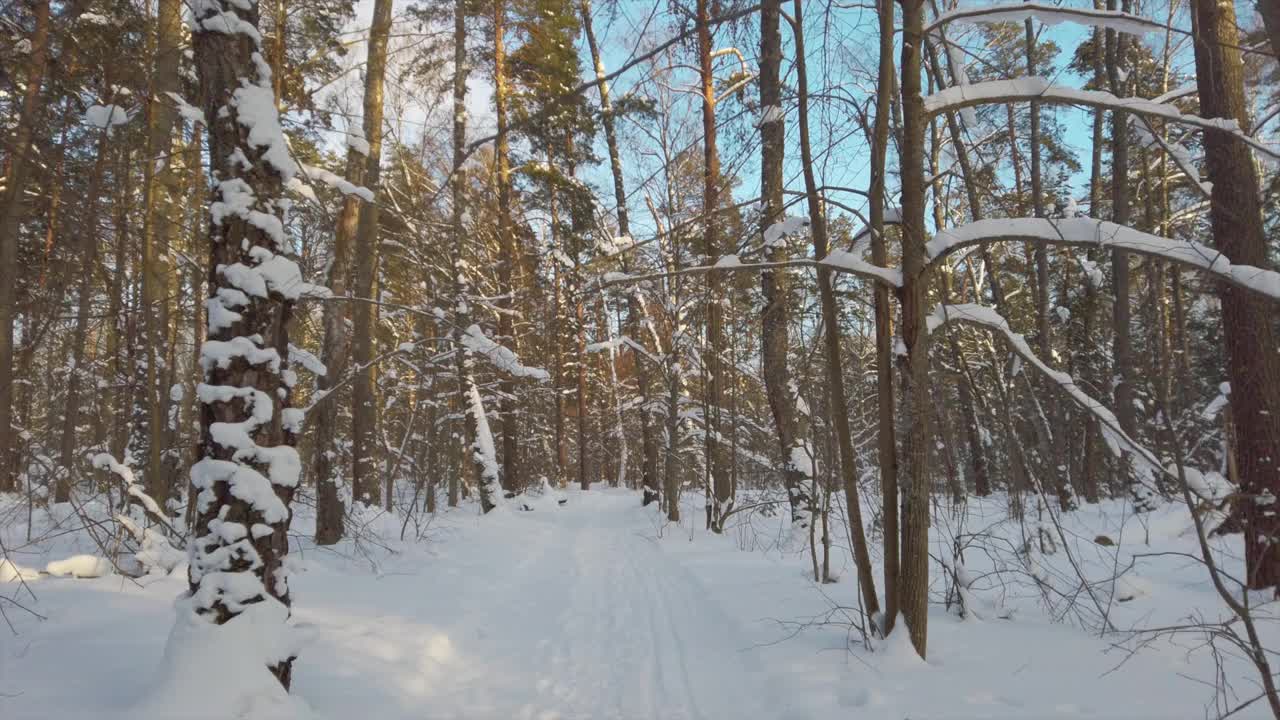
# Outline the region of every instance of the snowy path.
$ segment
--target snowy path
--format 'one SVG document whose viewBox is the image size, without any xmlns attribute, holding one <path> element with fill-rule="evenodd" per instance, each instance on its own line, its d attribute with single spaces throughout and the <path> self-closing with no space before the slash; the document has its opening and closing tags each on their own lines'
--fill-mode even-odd
<svg viewBox="0 0 1280 720">
<path fill-rule="evenodd" d="M 532 513 L 505 509 L 481 518 L 469 507 L 441 514 L 425 542 L 385 540 L 395 552 L 345 543 L 330 551 L 303 545 L 293 579 L 295 622 L 304 642 L 294 670 L 294 692 L 323 720 L 826 720 L 837 717 L 900 720 L 904 718 L 1100 718 L 1128 720 L 1203 716 L 1213 694 L 1189 678 L 1212 678 L 1212 658 L 1186 644 L 1159 644 L 1131 658 L 1106 639 L 1045 618 L 1035 595 L 1013 588 L 1002 597 L 1020 609 L 1013 620 L 961 620 L 938 604 L 931 608 L 929 663 L 918 660 L 901 632 L 869 654 L 846 626 L 855 611 L 832 610 L 857 599 L 845 550 L 832 554 L 840 582 L 820 588 L 809 579 L 807 556 L 771 550 L 784 519 L 760 518 L 723 536 L 667 525 L 631 491 L 568 491 L 566 507 L 546 497 Z M 0 624 L 0 720 L 219 720 L 195 707 L 180 717 L 137 712 L 134 705 L 153 688 L 184 575 L 131 581 L 116 577 L 82 580 L 43 578 L 32 583 L 44 621 L 11 612 L 16 635 Z M 1120 624 L 1171 622 L 1195 607 L 1214 608 L 1212 589 L 1189 581 L 1184 559 L 1164 556 L 1144 567 L 1144 595 L 1115 609 Z M 1166 548 L 1186 549 L 1185 516 L 1172 512 L 1149 517 L 1151 535 Z M 30 566 L 93 549 L 66 537 L 25 562 Z M 382 539 L 398 536 L 399 522 L 388 516 L 372 522 Z M 1252 689 L 1248 675 L 1236 668 L 1233 681 L 1243 699 Z M 1267 714 L 1259 703 L 1237 717 L 1258 718 Z M 971 522 L 982 525 L 981 507 L 973 507 Z M 305 537 L 305 517 L 293 530 Z"/>
<path fill-rule="evenodd" d="M 598 494 L 591 500 L 513 517 L 526 531 L 519 537 L 504 533 L 498 539 L 471 535 L 485 547 L 472 549 L 482 560 L 471 565 L 454 615 L 413 618 L 434 623 L 423 649 L 431 672 L 403 679 L 437 718 L 500 717 L 545 719 L 594 718 L 660 718 L 696 720 L 756 713 L 769 706 L 774 697 L 747 647 L 742 647 L 743 630 L 715 604 L 713 597 L 692 574 L 663 553 L 654 539 L 619 524 L 620 515 L 635 515 L 635 496 Z M 358 653 L 372 634 L 374 648 L 395 642 L 402 621 L 367 621 L 354 630 L 350 650 Z M 306 683 L 307 656 L 299 665 L 299 691 L 319 707 L 326 705 Z M 299 622 L 312 621 L 311 612 L 299 610 Z M 435 591 L 450 593 L 447 581 Z"/>
</svg>

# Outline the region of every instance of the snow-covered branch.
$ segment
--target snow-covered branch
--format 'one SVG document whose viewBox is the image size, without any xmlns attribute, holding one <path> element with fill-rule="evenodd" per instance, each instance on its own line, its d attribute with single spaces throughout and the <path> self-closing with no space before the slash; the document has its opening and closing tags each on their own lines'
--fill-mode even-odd
<svg viewBox="0 0 1280 720">
<path fill-rule="evenodd" d="M 927 319 L 928 330 L 931 334 L 949 322 L 962 322 L 988 329 L 1003 335 L 1015 353 L 1055 384 L 1076 404 L 1097 419 L 1103 436 L 1112 452 L 1118 455 L 1123 451 L 1131 454 L 1155 473 L 1162 474 L 1166 472 L 1152 452 L 1131 438 L 1123 431 L 1115 414 L 1103 404 L 1090 396 L 1076 384 L 1069 374 L 1052 369 L 1036 356 L 1022 335 L 1012 331 L 1004 317 L 990 307 L 974 304 L 939 305 Z"/>
<path fill-rule="evenodd" d="M 530 377 L 540 380 L 547 380 L 551 376 L 545 369 L 526 366 L 521 363 L 514 352 L 486 336 L 483 331 L 478 325 L 472 324 L 465 331 L 461 338 L 462 344 L 469 350 L 475 353 L 483 355 L 496 367 L 500 370 L 516 377 Z"/>
<path fill-rule="evenodd" d="M 1206 118 L 1182 112 L 1172 105 L 1136 97 L 1120 98 L 1106 91 L 1085 90 L 1055 84 L 1043 77 L 1022 77 L 949 87 L 924 98 L 925 110 L 932 115 L 979 105 L 1029 101 L 1072 104 L 1116 110 L 1163 119 L 1205 129 L 1227 133 L 1241 140 L 1257 151 L 1280 160 L 1280 151 L 1254 138 L 1240 128 L 1234 120 L 1221 118 Z"/>
<path fill-rule="evenodd" d="M 1079 7 L 1065 7 L 1034 2 L 1020 3 L 959 7 L 942 15 L 925 27 L 924 32 L 929 33 L 934 32 L 952 22 L 991 23 L 1020 22 L 1029 19 L 1048 25 L 1070 22 L 1102 28 L 1133 35 L 1169 31 L 1188 35 L 1186 31 L 1171 27 L 1144 17 L 1119 11 Z"/>
<path fill-rule="evenodd" d="M 1044 242 L 1061 245 L 1121 249 L 1134 253 L 1165 260 L 1202 271 L 1225 283 L 1280 300 L 1280 273 L 1248 265 L 1235 265 L 1219 251 L 1199 243 L 1169 239 L 1110 222 L 1085 217 L 1059 219 L 1015 218 L 983 220 L 939 231 L 926 245 L 926 253 L 932 264 L 960 248 L 994 242 Z"/>
<path fill-rule="evenodd" d="M 808 258 L 793 258 L 772 262 L 741 262 L 736 255 L 721 256 L 714 264 L 687 267 L 672 271 L 663 271 L 641 274 L 608 273 L 602 276 L 599 282 L 593 285 L 593 290 L 601 290 L 616 286 L 634 284 L 671 277 L 726 272 L 755 271 L 785 268 L 825 268 L 837 272 L 855 275 L 865 280 L 884 283 L 897 288 L 902 284 L 902 273 L 896 268 L 881 267 L 861 259 L 856 246 L 852 251 L 833 251 L 824 259 L 820 261 Z"/>
</svg>

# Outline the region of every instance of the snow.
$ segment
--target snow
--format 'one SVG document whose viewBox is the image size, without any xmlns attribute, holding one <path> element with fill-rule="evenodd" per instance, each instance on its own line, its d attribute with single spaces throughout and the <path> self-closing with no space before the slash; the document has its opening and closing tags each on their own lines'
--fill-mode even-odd
<svg viewBox="0 0 1280 720">
<path fill-rule="evenodd" d="M 994 80 L 943 89 L 924 98 L 925 110 L 931 114 L 983 104 L 1002 103 L 1018 100 L 1037 100 L 1043 102 L 1057 102 L 1107 108 L 1156 117 L 1205 129 L 1226 132 L 1246 143 L 1259 152 L 1274 158 L 1280 158 L 1280 150 L 1256 139 L 1241 130 L 1234 119 L 1204 118 L 1197 115 L 1182 112 L 1171 104 L 1136 97 L 1120 98 L 1106 91 L 1084 90 L 1055 84 L 1047 78 L 1031 76 L 1012 79 Z"/>
<path fill-rule="evenodd" d="M 807 478 L 812 478 L 816 476 L 815 462 L 812 449 L 801 442 L 794 445 L 791 449 L 790 455 L 788 459 L 789 465 Z"/>
<path fill-rule="evenodd" d="M 178 603 L 178 618 L 168 638 L 153 686 L 145 690 L 134 711 L 146 717 L 271 718 L 302 720 L 314 716 L 309 707 L 297 697 L 287 694 L 268 669 L 268 665 L 287 658 L 297 651 L 287 627 L 288 609 L 273 598 L 247 606 L 241 614 L 220 626 L 198 615 L 187 602 Z"/>
<path fill-rule="evenodd" d="M 1129 453 L 1147 469 L 1163 473 L 1165 469 L 1153 453 L 1128 436 L 1122 429 L 1114 413 L 1102 403 L 1091 397 L 1077 385 L 1069 374 L 1052 369 L 1034 354 L 1023 335 L 1013 332 L 1005 319 L 995 309 L 975 304 L 938 305 L 926 320 L 929 333 L 935 332 L 950 321 L 961 321 L 988 328 L 1002 334 L 1015 351 L 1016 359 L 1028 361 L 1037 368 L 1042 376 L 1046 377 L 1055 384 L 1083 409 L 1093 414 L 1099 421 L 1099 427 L 1113 454 L 1118 456 L 1122 450 Z"/>
<path fill-rule="evenodd" d="M 514 352 L 489 338 L 478 325 L 473 324 L 466 329 L 461 339 L 462 344 L 469 350 L 484 356 L 498 369 L 516 377 L 529 377 L 540 380 L 548 380 L 551 376 L 546 370 L 522 365 Z"/>
<path fill-rule="evenodd" d="M 168 574 L 187 562 L 187 553 L 174 547 L 166 537 L 155 529 L 139 527 L 131 518 L 118 514 L 115 519 L 139 542 L 139 549 L 133 557 L 147 573 Z"/>
<path fill-rule="evenodd" d="M 299 164 L 302 174 L 308 178 L 320 181 L 344 195 L 354 195 L 367 202 L 374 202 L 374 192 L 366 187 L 356 185 L 326 169 L 305 164 Z"/>
<path fill-rule="evenodd" d="M 1055 219 L 1031 218 L 987 219 L 945 229 L 937 233 L 926 245 L 926 253 L 931 260 L 935 260 L 955 250 L 986 241 L 1038 241 L 1105 248 L 1117 248 L 1144 255 L 1156 257 L 1199 269 L 1222 280 L 1275 299 L 1280 299 L 1280 272 L 1244 265 L 1234 265 L 1219 251 L 1196 242 L 1175 240 L 1154 235 L 1125 226 L 1086 217 Z"/>
<path fill-rule="evenodd" d="M 603 237 L 597 241 L 597 249 L 602 253 L 606 255 L 611 255 L 626 251 L 636 246 L 636 241 L 630 235 L 624 235 L 612 238 Z"/>
<path fill-rule="evenodd" d="M 98 130 L 113 128 L 127 123 L 131 117 L 124 108 L 113 104 L 105 105 L 94 104 L 87 109 L 83 116 L 83 122 L 87 125 Z"/>
<path fill-rule="evenodd" d="M 1206 407 L 1202 413 L 1203 420 L 1211 420 L 1219 414 L 1227 405 L 1229 401 L 1230 389 L 1230 383 L 1224 382 L 1219 385 L 1219 394 Z"/>
<path fill-rule="evenodd" d="M 60 561 L 49 562 L 46 566 L 46 572 L 50 575 L 55 577 L 96 578 L 111 574 L 114 570 L 112 564 L 104 558 L 96 555 L 78 554 Z"/>
<path fill-rule="evenodd" d="M 8 558 L 0 559 L 0 583 L 36 580 L 39 576 L 39 572 L 35 570 L 21 566 L 15 563 Z"/>
<path fill-rule="evenodd" d="M 904 631 L 866 649 L 847 624 L 857 616 L 855 575 L 844 551 L 832 552 L 836 583 L 819 587 L 806 577 L 809 557 L 761 542 L 786 531 L 790 518 L 738 513 L 723 537 L 700 528 L 701 495 L 686 493 L 682 526 L 663 525 L 657 510 L 639 508 L 639 494 L 598 488 L 556 491 L 527 498 L 531 512 L 497 512 L 478 519 L 472 505 L 438 515 L 430 542 L 396 541 L 399 518 L 384 516 L 372 523 L 389 548 L 357 551 L 351 540 L 320 553 L 307 540 L 313 527 L 303 508 L 295 522 L 294 618 L 279 603 L 253 603 L 237 620 L 217 628 L 192 612 L 180 574 L 123 582 L 117 577 L 33 584 L 44 621 L 8 609 L 18 635 L 0 634 L 0 709 L 6 719 L 91 718 L 118 720 L 310 718 L 400 720 L 428 716 L 445 720 L 516 718 L 777 718 L 781 720 L 1087 717 L 1104 720 L 1202 717 L 1211 706 L 1215 656 L 1199 634 L 1157 639 L 1127 631 L 1181 622 L 1188 614 L 1220 618 L 1219 603 L 1198 565 L 1175 553 L 1196 553 L 1186 508 L 1169 504 L 1136 521 L 1120 500 L 1062 516 L 1071 549 L 1122 631 L 1105 636 L 1073 624 L 1061 605 L 1046 605 L 1017 558 L 999 548 L 1021 542 L 1019 525 L 1004 521 L 1008 497 L 971 500 L 960 519 L 941 513 L 930 528 L 930 546 L 949 561 L 956 536 L 971 544 L 959 566 L 971 615 L 963 619 L 937 601 L 929 607 L 929 659 L 916 658 Z M 1035 556 L 1036 573 L 1059 590 L 1072 591 L 1070 563 L 1060 552 Z M 292 695 L 285 695 L 264 668 L 296 650 Z M 1246 661 L 1230 652 L 1223 655 L 1225 678 L 1239 687 L 1253 687 Z M 1210 540 L 1231 573 L 1240 573 L 1239 536 Z M 1274 622 L 1260 623 L 1269 647 L 1280 639 Z M 61 553 L 84 534 L 47 540 Z M 935 600 L 943 595 L 943 570 L 934 563 Z M 1269 714 L 1257 703 L 1238 715 L 1255 720 Z M 33 531 L 41 537 L 51 526 L 39 510 Z M 25 534 L 21 526 L 4 530 L 6 545 Z M 0 512 L 22 506 L 17 498 L 2 498 Z M 1100 534 L 1116 540 L 1117 548 L 1094 545 Z"/>
<path fill-rule="evenodd" d="M 852 250 L 832 250 L 819 263 L 862 275 L 877 278 L 894 287 L 901 287 L 903 280 L 902 272 L 898 269 L 881 267 L 863 259 L 863 255 L 869 248 L 869 242 L 859 241 Z"/>
<path fill-rule="evenodd" d="M 949 42 L 943 42 L 946 50 L 950 67 L 955 79 L 955 85 L 969 85 L 970 81 L 963 51 L 956 44 Z M 961 108 L 961 117 L 965 126 L 971 130 L 977 129 L 979 122 L 978 117 L 973 107 Z"/>
<path fill-rule="evenodd" d="M 127 493 L 133 498 L 141 503 L 145 509 L 155 517 L 168 517 L 155 500 L 149 496 L 137 482 L 131 469 L 126 465 L 118 461 L 108 453 L 99 453 L 92 458 L 92 463 L 95 468 L 109 471 L 118 476 L 124 484 Z"/>
<path fill-rule="evenodd" d="M 254 24 L 244 20 L 232 10 L 222 10 L 204 0 L 197 0 L 196 5 L 189 17 L 191 24 L 202 30 L 230 35 L 235 34 L 242 34 L 252 39 L 255 45 L 261 46 L 262 36 Z M 233 4 L 240 0 L 232 0 Z"/>
<path fill-rule="evenodd" d="M 1055 25 L 1068 22 L 1092 26 L 1138 36 L 1149 33 L 1165 31 L 1163 25 L 1147 18 L 1118 11 L 1079 7 L 1064 7 L 1034 2 L 1025 3 L 984 5 L 965 5 L 954 9 L 940 16 L 926 27 L 925 32 L 932 32 L 952 22 L 961 21 L 976 23 L 997 23 L 1012 22 L 1021 23 L 1028 19 L 1047 25 Z"/>
<path fill-rule="evenodd" d="M 180 115 L 185 120 L 194 124 L 208 125 L 207 121 L 202 110 L 190 104 L 180 95 L 170 91 L 166 91 L 166 95 L 173 101 L 178 110 Z"/>
<path fill-rule="evenodd" d="M 809 224 L 808 216 L 787 216 L 766 228 L 763 234 L 764 243 L 766 247 L 780 247 L 785 246 L 785 239 L 790 236 L 795 236 L 807 231 Z"/>
<path fill-rule="evenodd" d="M 781 122 L 784 120 L 785 116 L 784 112 L 780 106 L 776 105 L 771 105 L 764 107 L 757 127 L 767 124 Z"/>
<path fill-rule="evenodd" d="M 236 89 L 231 102 L 236 109 L 236 120 L 248 130 L 247 142 L 250 146 L 263 149 L 263 159 L 272 166 L 286 183 L 296 174 L 298 168 L 287 148 L 280 124 L 273 91 L 270 84 L 270 71 L 259 53 L 254 53 L 255 64 L 259 66 L 259 83 L 243 83 L 241 87 Z"/>
<path fill-rule="evenodd" d="M 360 134 L 348 131 L 345 136 L 346 143 L 347 147 L 362 155 L 367 157 L 371 151 L 370 142 Z"/>
<path fill-rule="evenodd" d="M 1170 157 L 1193 185 L 1199 188 L 1200 192 L 1208 197 L 1212 189 L 1212 183 L 1202 180 L 1189 151 L 1186 147 L 1175 141 L 1167 140 L 1152 132 L 1143 118 L 1140 122 L 1132 122 L 1138 118 L 1130 116 L 1130 123 L 1133 127 L 1140 143 L 1146 148 L 1161 148 L 1167 151 Z"/>
<path fill-rule="evenodd" d="M 482 491 L 490 503 L 495 506 L 502 505 L 503 497 L 500 481 L 500 471 L 497 458 L 495 442 L 489 425 L 482 398 L 474 381 L 469 379 L 467 391 L 468 403 L 467 411 L 473 418 L 476 428 L 473 450 L 473 457 L 481 464 L 481 479 Z"/>
</svg>

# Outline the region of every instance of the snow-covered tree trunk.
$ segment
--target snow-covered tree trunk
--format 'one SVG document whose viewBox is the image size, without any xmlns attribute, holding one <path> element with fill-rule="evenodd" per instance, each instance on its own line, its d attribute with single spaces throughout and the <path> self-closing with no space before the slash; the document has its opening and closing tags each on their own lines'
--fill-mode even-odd
<svg viewBox="0 0 1280 720">
<path fill-rule="evenodd" d="M 465 316 L 466 304 L 466 288 L 465 267 L 462 260 L 465 198 L 464 179 L 461 169 L 466 157 L 466 132 L 467 122 L 466 101 L 468 69 L 466 63 L 466 13 L 465 0 L 456 0 L 454 6 L 454 56 L 452 86 L 453 93 L 452 144 L 452 168 L 450 178 L 451 203 L 450 237 L 453 253 L 452 262 L 455 296 L 454 337 L 459 340 L 463 322 L 470 322 Z M 457 392 L 455 399 L 462 408 L 466 407 L 468 393 L 466 355 L 464 348 L 458 342 L 455 346 L 457 374 Z M 463 457 L 458 468 L 459 472 L 450 476 L 447 494 L 448 507 L 457 507 L 459 500 L 459 486 L 463 476 L 470 472 L 467 458 Z M 469 414 L 463 409 L 464 446 L 470 448 L 473 433 Z"/>
<path fill-rule="evenodd" d="M 294 176 L 295 166 L 285 145 L 274 100 L 271 71 L 263 56 L 256 3 L 243 0 L 197 0 L 192 7 L 193 44 L 208 132 L 208 153 L 214 188 L 211 200 L 208 333 L 201 355 L 205 381 L 197 388 L 202 430 L 200 458 L 192 468 L 192 483 L 198 494 L 189 573 L 192 612 L 217 626 L 240 621 L 230 638 L 249 626 L 262 639 L 263 657 L 245 658 L 246 662 L 263 661 L 286 689 L 290 682 L 292 651 L 280 641 L 289 612 L 290 594 L 285 564 L 292 499 L 301 470 L 295 446 L 301 412 L 290 409 L 291 377 L 284 366 L 288 351 L 288 328 L 295 299 L 306 289 L 296 264 L 285 256 L 285 216 L 290 203 L 283 195 L 283 184 Z"/>
</svg>

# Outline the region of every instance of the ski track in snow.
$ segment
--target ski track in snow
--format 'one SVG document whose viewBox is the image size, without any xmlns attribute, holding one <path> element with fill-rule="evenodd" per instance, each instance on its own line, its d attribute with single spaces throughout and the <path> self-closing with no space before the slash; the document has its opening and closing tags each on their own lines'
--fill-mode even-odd
<svg viewBox="0 0 1280 720">
<path fill-rule="evenodd" d="M 786 521 L 778 516 L 715 538 L 701 529 L 696 499 L 690 497 L 684 526 L 663 526 L 656 508 L 641 509 L 636 493 L 598 488 L 586 493 L 569 491 L 563 508 L 552 497 L 534 498 L 534 512 L 520 512 L 513 502 L 482 518 L 465 506 L 435 518 L 427 542 L 387 541 L 396 554 L 342 543 L 333 551 L 304 543 L 293 580 L 294 622 L 303 642 L 294 670 L 294 692 L 321 718 L 336 720 L 826 720 L 833 717 L 900 718 L 1162 718 L 1203 716 L 1208 696 L 1190 677 L 1212 677 L 1212 663 L 1179 644 L 1155 644 L 1129 659 L 1106 640 L 1042 617 L 1035 598 L 992 588 L 978 594 L 983 605 L 1002 597 L 1020 609 L 1013 620 L 959 620 L 940 606 L 931 607 L 929 663 L 919 661 L 900 632 L 869 655 L 831 605 L 856 603 L 853 573 L 843 552 L 832 553 L 839 582 L 819 590 L 807 577 L 808 557 L 762 549 Z M 133 709 L 152 686 L 173 618 L 173 601 L 187 586 L 182 572 L 170 577 L 33 580 L 44 623 L 13 612 L 17 635 L 0 626 L 0 720 L 171 720 Z M 1143 566 L 1137 582 L 1148 591 L 1115 610 L 1121 627 L 1178 619 L 1194 607 L 1215 608 L 1211 590 L 1178 559 L 1158 558 Z M 1172 507 L 1149 517 L 1152 536 L 1166 547 L 1185 546 L 1185 513 Z M 18 556 L 25 567 L 91 550 L 69 535 L 42 557 Z M 1112 517 L 1098 508 L 1072 515 L 1107 529 Z M 394 516 L 370 521 L 384 539 L 399 534 Z M 1109 567 L 1110 557 L 1089 548 L 1077 547 L 1083 559 Z M 1249 689 L 1249 675 L 1236 665 L 1232 682 Z M 971 522 L 981 527 L 986 507 L 974 501 Z M 300 518 L 293 533 L 306 537 L 310 518 Z M 205 720 L 198 707 L 177 720 Z M 1239 716 L 1265 716 L 1258 704 Z"/>
</svg>

